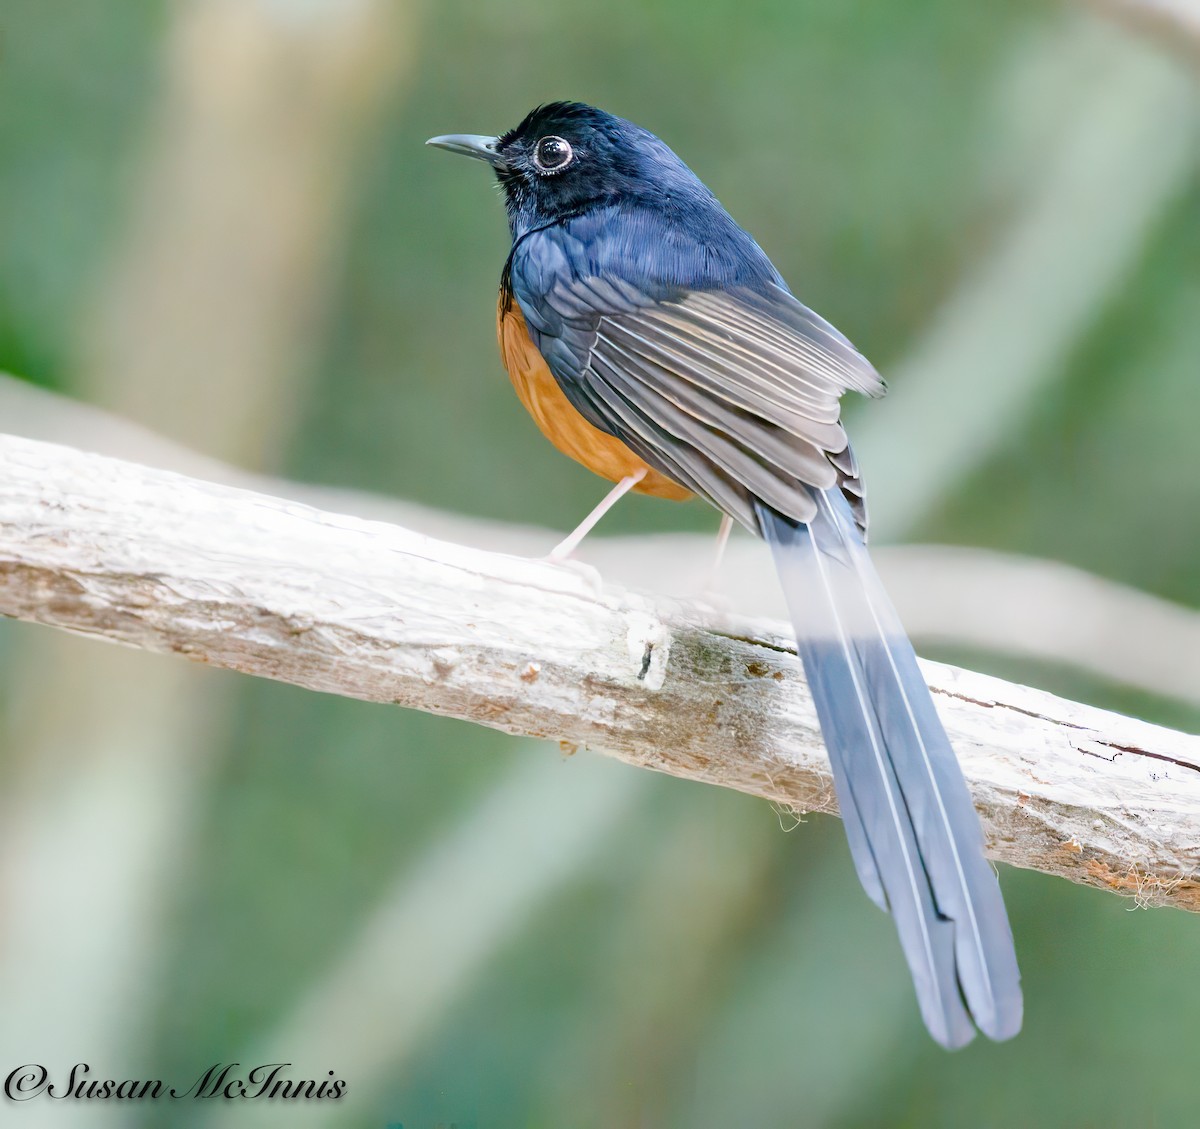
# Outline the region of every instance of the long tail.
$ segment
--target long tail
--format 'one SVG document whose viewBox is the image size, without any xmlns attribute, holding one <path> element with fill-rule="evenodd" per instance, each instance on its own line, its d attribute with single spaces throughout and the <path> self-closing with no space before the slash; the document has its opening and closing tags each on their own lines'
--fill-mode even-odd
<svg viewBox="0 0 1200 1129">
<path fill-rule="evenodd" d="M 818 514 L 810 524 L 798 524 L 757 503 L 762 534 L 771 546 L 797 636 L 799 649 L 832 765 L 835 787 L 855 865 L 869 897 L 894 916 L 925 1023 L 936 1041 L 949 1048 L 963 1046 L 975 1036 L 973 1024 L 997 1041 L 1017 1034 L 1022 1022 L 1022 995 L 1012 936 L 996 877 L 984 855 L 980 825 L 957 760 L 938 717 L 913 650 L 875 572 L 845 500 L 836 490 L 817 494 Z"/>
</svg>

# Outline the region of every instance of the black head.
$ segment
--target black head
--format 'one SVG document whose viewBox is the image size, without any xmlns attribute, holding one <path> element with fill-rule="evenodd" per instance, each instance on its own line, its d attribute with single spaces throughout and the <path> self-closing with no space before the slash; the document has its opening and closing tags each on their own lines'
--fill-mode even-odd
<svg viewBox="0 0 1200 1129">
<path fill-rule="evenodd" d="M 656 136 L 632 123 L 585 104 L 560 102 L 534 108 L 519 125 L 499 137 L 452 135 L 434 138 L 426 143 L 490 162 L 505 193 L 506 205 L 514 235 L 616 201 L 644 202 L 657 201 L 713 200 L 710 193 L 680 159 Z"/>
</svg>

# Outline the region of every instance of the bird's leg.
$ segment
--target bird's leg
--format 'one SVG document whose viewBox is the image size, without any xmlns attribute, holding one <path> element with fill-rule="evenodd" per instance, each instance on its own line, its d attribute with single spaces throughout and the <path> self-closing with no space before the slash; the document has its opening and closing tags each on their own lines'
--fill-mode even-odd
<svg viewBox="0 0 1200 1129">
<path fill-rule="evenodd" d="M 641 481 L 648 472 L 644 467 L 623 478 L 613 487 L 605 497 L 570 534 L 553 549 L 547 558 L 551 562 L 560 562 L 566 560 L 611 507 Z"/>
<path fill-rule="evenodd" d="M 723 513 L 717 537 L 715 553 L 706 578 L 700 593 L 700 598 L 705 602 L 717 606 L 725 602 L 719 594 L 719 573 L 725 552 L 733 526 L 733 518 Z"/>
<path fill-rule="evenodd" d="M 711 582 L 715 583 L 717 575 L 720 569 L 733 525 L 733 519 L 727 514 L 722 514 L 717 540 L 715 555 L 711 568 Z"/>
</svg>

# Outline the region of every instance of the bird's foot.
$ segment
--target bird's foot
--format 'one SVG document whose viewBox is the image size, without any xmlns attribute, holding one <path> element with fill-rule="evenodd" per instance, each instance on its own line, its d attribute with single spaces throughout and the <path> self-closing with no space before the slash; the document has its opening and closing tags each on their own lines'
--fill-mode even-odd
<svg viewBox="0 0 1200 1129">
<path fill-rule="evenodd" d="M 559 553 L 557 548 L 539 560 L 545 563 L 567 569 L 583 580 L 593 596 L 598 596 L 603 588 L 603 579 L 598 569 L 572 556 L 573 546 L 564 554 Z"/>
<path fill-rule="evenodd" d="M 691 595 L 691 603 L 696 607 L 708 613 L 712 613 L 720 617 L 725 617 L 731 615 L 734 609 L 734 602 L 715 584 L 715 577 L 709 577 L 701 587 Z"/>
</svg>

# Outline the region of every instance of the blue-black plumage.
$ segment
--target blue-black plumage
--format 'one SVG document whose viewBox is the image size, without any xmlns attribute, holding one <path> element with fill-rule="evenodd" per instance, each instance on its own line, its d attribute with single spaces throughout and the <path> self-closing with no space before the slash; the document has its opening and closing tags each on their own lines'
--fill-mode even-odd
<svg viewBox="0 0 1200 1129">
<path fill-rule="evenodd" d="M 580 103 L 557 103 L 534 110 L 518 127 L 499 137 L 456 135 L 432 139 L 431 144 L 485 159 L 503 186 L 513 243 L 502 277 L 499 325 L 505 362 L 524 402 L 555 444 L 599 473 L 675 498 L 684 486 L 768 541 L 796 630 L 798 650 L 822 728 L 853 859 L 867 894 L 895 920 L 924 1021 L 936 1041 L 952 1049 L 970 1041 L 977 1028 L 993 1039 L 1010 1038 L 1021 1026 L 1022 998 L 1012 935 L 969 792 L 906 635 L 884 592 L 865 548 L 866 512 L 858 467 L 840 420 L 839 397 L 848 390 L 879 396 L 884 384 L 847 338 L 794 298 L 765 254 L 683 162 L 659 139 L 641 127 Z"/>
</svg>

